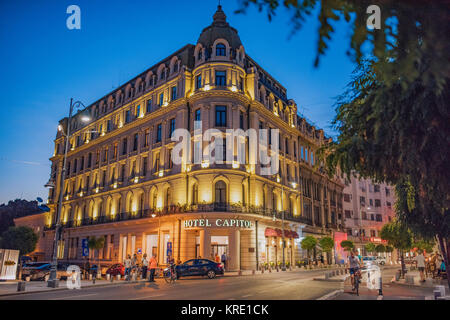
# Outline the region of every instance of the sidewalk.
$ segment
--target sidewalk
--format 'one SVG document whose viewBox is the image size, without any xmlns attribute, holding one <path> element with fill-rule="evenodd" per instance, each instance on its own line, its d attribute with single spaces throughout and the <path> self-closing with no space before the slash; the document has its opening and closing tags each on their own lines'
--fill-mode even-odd
<svg viewBox="0 0 450 320">
<path fill-rule="evenodd" d="M 445 280 L 428 278 L 427 277 L 425 282 L 421 282 L 420 279 L 420 275 L 419 271 L 408 271 L 405 276 L 405 279 L 400 279 L 397 281 L 391 282 L 398 285 L 412 286 L 416 287 L 429 288 L 433 288 L 437 286 L 438 285 L 442 285 L 446 287 L 446 290 L 448 290 L 448 284 L 447 280 Z"/>
<path fill-rule="evenodd" d="M 61 280 L 58 288 L 51 288 L 47 287 L 47 283 L 44 281 L 33 281 L 25 282 L 25 291 L 17 291 L 18 285 L 18 279 L 13 281 L 0 281 L 0 296 L 17 295 L 31 293 L 44 292 L 54 290 L 68 290 L 66 282 Z M 128 281 L 124 280 L 118 280 L 114 279 L 114 281 L 106 280 L 96 280 L 95 284 L 90 280 L 81 280 L 81 288 L 84 288 L 96 286 L 111 286 L 134 283 L 144 282 L 145 280 Z M 225 272 L 224 276 L 227 277 L 250 276 L 263 274 L 263 272 L 259 271 L 246 270 L 242 270 L 240 276 L 238 271 Z M 293 268 L 292 270 L 288 269 L 284 272 L 297 272 L 324 271 L 331 271 L 339 268 L 318 268 L 309 270 L 302 268 Z M 276 268 L 270 272 L 268 270 L 264 270 L 264 274 L 268 274 L 277 273 Z M 280 268 L 278 272 L 283 272 Z"/>
</svg>

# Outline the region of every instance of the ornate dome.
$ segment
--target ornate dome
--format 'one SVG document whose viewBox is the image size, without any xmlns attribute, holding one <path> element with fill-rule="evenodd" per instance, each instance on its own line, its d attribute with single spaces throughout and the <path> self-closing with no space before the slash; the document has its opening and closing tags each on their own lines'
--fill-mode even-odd
<svg viewBox="0 0 450 320">
<path fill-rule="evenodd" d="M 230 26 L 226 20 L 226 16 L 222 9 L 223 8 L 219 5 L 213 17 L 213 22 L 209 27 L 204 28 L 197 42 L 202 44 L 206 48 L 210 48 L 213 46 L 215 39 L 221 38 L 227 40 L 229 44 L 232 49 L 238 49 L 242 44 L 236 29 Z"/>
</svg>

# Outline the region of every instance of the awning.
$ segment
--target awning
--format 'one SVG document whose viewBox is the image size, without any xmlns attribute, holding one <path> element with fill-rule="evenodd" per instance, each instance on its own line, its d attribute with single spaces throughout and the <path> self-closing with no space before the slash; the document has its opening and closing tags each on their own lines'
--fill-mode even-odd
<svg viewBox="0 0 450 320">
<path fill-rule="evenodd" d="M 299 238 L 299 236 L 297 232 L 295 231 L 291 231 L 292 235 L 292 238 Z"/>
<path fill-rule="evenodd" d="M 277 230 L 275 230 L 271 228 L 266 228 L 265 231 L 265 236 L 268 237 L 276 237 L 278 235 L 276 231 Z"/>
</svg>

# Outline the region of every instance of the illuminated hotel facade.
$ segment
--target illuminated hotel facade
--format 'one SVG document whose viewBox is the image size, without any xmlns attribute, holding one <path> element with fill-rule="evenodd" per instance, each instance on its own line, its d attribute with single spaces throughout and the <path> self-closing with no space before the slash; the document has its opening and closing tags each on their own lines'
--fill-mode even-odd
<svg viewBox="0 0 450 320">
<path fill-rule="evenodd" d="M 296 103 L 286 97 L 286 89 L 246 54 L 236 30 L 227 23 L 225 14 L 219 6 L 211 24 L 202 31 L 196 45 L 187 45 L 74 116 L 70 125 L 67 118 L 60 121 L 61 126 L 71 125 L 72 130 L 64 190 L 59 190 L 64 152 L 64 138 L 60 131 L 56 135 L 51 177 L 57 187 L 50 191 L 48 203 L 51 210 L 45 217 L 45 258 L 50 260 L 52 253 L 58 194 L 62 191 L 64 199 L 60 219 L 63 226 L 58 248 L 58 258 L 75 262 L 83 261 L 81 241 L 92 236 L 105 236 L 105 247 L 95 254 L 103 265 L 121 262 L 127 254 L 157 254 L 159 263 L 165 264 L 170 253 L 177 262 L 196 257 L 208 258 L 226 252 L 229 257 L 229 270 L 255 269 L 264 263 L 278 263 L 282 261 L 282 211 L 284 212 L 285 261 L 293 264 L 306 254 L 301 251 L 300 240 L 306 235 L 333 237 L 335 231 L 343 230 L 342 195 L 344 185 L 313 169 L 317 148 L 329 141 L 322 130 L 318 130 L 298 116 Z M 279 173 L 271 176 L 261 175 L 261 164 L 251 164 L 247 156 L 245 163 L 230 161 L 224 163 L 176 164 L 170 159 L 175 143 L 170 138 L 174 129 L 185 128 L 193 135 L 191 146 L 195 144 L 194 121 L 201 121 L 203 133 L 212 127 L 225 133 L 226 129 L 279 129 Z M 85 125 L 80 119 L 87 111 L 92 121 Z"/>
</svg>

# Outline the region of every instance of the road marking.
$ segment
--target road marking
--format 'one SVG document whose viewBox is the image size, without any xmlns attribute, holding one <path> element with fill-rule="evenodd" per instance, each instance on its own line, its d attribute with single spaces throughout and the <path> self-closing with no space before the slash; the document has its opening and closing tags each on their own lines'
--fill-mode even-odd
<svg viewBox="0 0 450 320">
<path fill-rule="evenodd" d="M 264 293 L 268 291 L 269 290 L 264 290 L 262 291 L 258 292 L 260 293 Z"/>
<path fill-rule="evenodd" d="M 138 300 L 152 298 L 156 297 L 165 296 L 165 294 L 160 294 L 158 295 L 154 295 L 139 297 L 135 298 L 131 298 L 128 300 Z"/>
<path fill-rule="evenodd" d="M 317 299 L 318 300 L 330 300 L 335 297 L 339 294 L 345 292 L 341 289 L 339 290 L 335 290 Z"/>
<path fill-rule="evenodd" d="M 79 295 L 73 296 L 63 297 L 53 298 L 49 300 L 55 300 L 72 299 L 76 299 L 80 297 L 84 297 L 89 296 L 98 295 L 98 293 L 94 293 L 90 294 Z"/>
<path fill-rule="evenodd" d="M 242 296 L 242 298 L 244 298 L 252 296 L 254 294 L 250 294 Z"/>
</svg>

